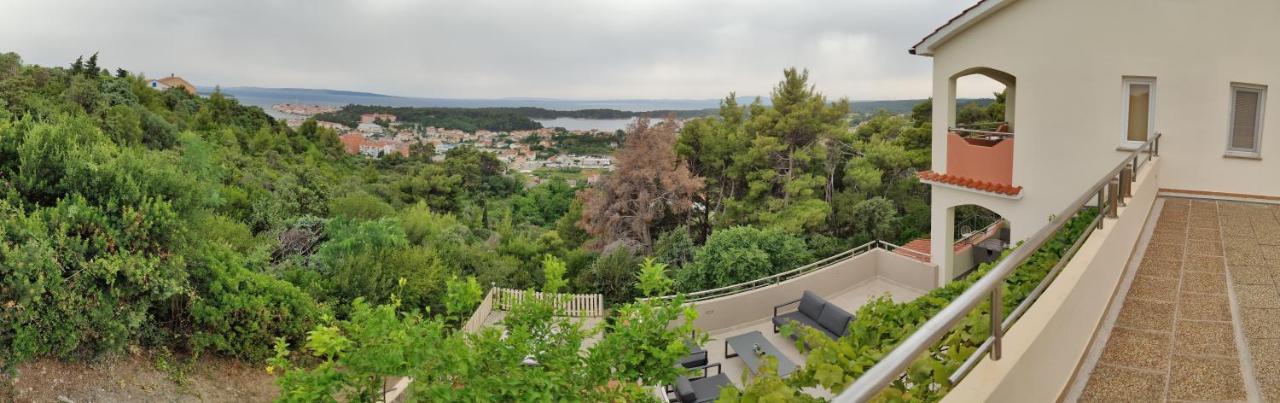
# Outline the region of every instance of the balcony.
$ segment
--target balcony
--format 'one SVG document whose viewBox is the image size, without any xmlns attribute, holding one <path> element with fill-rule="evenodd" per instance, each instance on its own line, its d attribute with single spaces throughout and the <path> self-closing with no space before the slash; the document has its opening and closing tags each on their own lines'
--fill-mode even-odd
<svg viewBox="0 0 1280 403">
<path fill-rule="evenodd" d="M 775 306 L 800 298 L 804 291 L 812 291 L 847 312 L 852 313 L 875 297 L 888 295 L 896 301 L 910 301 L 936 287 L 937 266 L 923 262 L 928 256 L 884 242 L 875 241 L 811 264 L 771 276 L 725 287 L 692 293 L 685 295 L 698 313 L 694 326 L 710 336 L 705 348 L 709 362 L 718 363 L 738 388 L 743 388 L 741 375 L 751 373 L 741 358 L 726 358 L 725 339 L 757 330 L 785 357 L 798 367 L 806 364 L 805 354 L 797 348 L 793 341 L 774 332 L 771 320 Z M 825 390 L 810 390 L 811 395 L 831 397 Z"/>
<path fill-rule="evenodd" d="M 973 284 L 864 373 L 833 400 L 841 402 L 866 401 L 904 377 L 904 371 L 932 349 L 977 308 L 991 306 L 993 312 L 980 314 L 990 320 L 990 337 L 973 347 L 974 352 L 943 381 L 936 381 L 938 389 L 947 391 L 944 401 L 1053 401 L 1080 396 L 1076 382 L 1088 382 L 1091 372 L 1083 370 L 1100 349 L 1090 345 L 1095 340 L 1106 340 L 1107 334 L 1095 334 L 1113 309 L 1112 297 L 1127 270 L 1132 270 L 1138 264 L 1126 265 L 1144 233 L 1144 226 L 1157 199 L 1157 179 L 1161 164 L 1158 154 L 1158 132 L 1152 139 L 1128 155 L 1058 214 L 981 276 Z M 1013 297 L 1018 305 L 1005 308 L 1005 284 L 1022 266 L 1086 207 L 1099 211 L 1071 245 L 1057 245 L 1066 251 L 1031 292 Z M 1120 395 L 1103 395 L 1096 390 L 1125 391 L 1138 380 L 1154 386 L 1153 376 L 1174 376 L 1142 372 L 1135 375 L 1148 378 L 1129 378 L 1093 388 L 1104 401 L 1118 399 Z M 1123 342 L 1111 356 L 1136 356 L 1154 360 L 1167 358 L 1149 350 L 1135 350 Z M 1173 397 L 1156 393 L 1137 398 L 1129 395 L 1116 401 L 1155 400 Z M 1183 371 L 1204 379 L 1213 373 L 1200 367 Z M 1141 313 L 1128 313 L 1130 320 L 1153 319 Z M 1133 372 L 1114 371 L 1103 376 L 1130 376 Z M 1143 285 L 1145 290 L 1166 290 L 1158 285 Z M 1274 224 L 1275 236 L 1280 238 L 1280 219 Z M 1164 246 L 1161 253 L 1174 253 L 1175 247 Z M 1212 253 L 1214 246 L 1195 246 Z M 1262 330 L 1254 330 L 1260 336 L 1267 334 Z M 1209 229 L 1199 235 L 1209 237 Z M 1207 224 L 1210 218 L 1199 218 Z"/>
<path fill-rule="evenodd" d="M 948 135 L 947 173 L 1002 185 L 1012 186 L 1014 139 L 1013 133 L 964 129 L 951 129 Z"/>
</svg>

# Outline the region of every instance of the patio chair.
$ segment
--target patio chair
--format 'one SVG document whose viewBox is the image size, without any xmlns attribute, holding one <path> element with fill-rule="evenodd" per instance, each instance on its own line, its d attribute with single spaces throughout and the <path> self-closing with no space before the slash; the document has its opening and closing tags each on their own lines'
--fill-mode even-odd
<svg viewBox="0 0 1280 403">
<path fill-rule="evenodd" d="M 678 361 L 678 364 L 682 367 L 691 369 L 705 366 L 708 364 L 707 351 L 703 348 L 692 343 L 686 340 L 686 344 L 690 347 L 690 353 Z"/>
<path fill-rule="evenodd" d="M 712 402 L 718 399 L 722 387 L 733 387 L 729 377 L 723 373 L 720 363 L 716 363 L 692 369 L 702 369 L 702 376 L 691 378 L 684 376 L 678 376 L 672 385 L 668 385 L 666 390 L 670 403 L 695 403 Z M 713 376 L 708 376 L 710 367 L 715 367 L 718 373 Z"/>
</svg>

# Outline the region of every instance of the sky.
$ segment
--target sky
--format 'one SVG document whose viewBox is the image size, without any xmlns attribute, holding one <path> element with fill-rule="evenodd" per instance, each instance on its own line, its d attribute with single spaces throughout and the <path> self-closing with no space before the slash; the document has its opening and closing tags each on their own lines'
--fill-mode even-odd
<svg viewBox="0 0 1280 403">
<path fill-rule="evenodd" d="M 674 0 L 520 0 L 491 1 L 327 0 L 291 1 L 241 0 L 198 1 L 172 0 L 70 1 L 58 0 L 6 0 L 0 3 L 0 51 L 18 52 L 28 64 L 67 65 L 78 56 L 99 52 L 102 67 L 121 67 L 153 77 L 177 74 L 200 86 L 243 86 L 338 89 L 417 97 L 470 98 L 531 97 L 573 99 L 716 99 L 735 91 L 740 96 L 767 95 L 787 67 L 808 68 L 812 83 L 828 97 L 858 100 L 923 98 L 930 95 L 931 59 L 907 54 L 908 48 L 976 0 L 750 0 L 728 1 Z M 990 96 L 997 86 L 992 82 L 960 83 L 960 97 Z"/>
</svg>

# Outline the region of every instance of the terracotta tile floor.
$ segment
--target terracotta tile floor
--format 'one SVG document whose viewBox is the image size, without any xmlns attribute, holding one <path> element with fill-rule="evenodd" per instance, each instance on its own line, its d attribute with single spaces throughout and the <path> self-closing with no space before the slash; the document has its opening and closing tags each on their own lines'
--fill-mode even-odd
<svg viewBox="0 0 1280 403">
<path fill-rule="evenodd" d="M 1098 360 L 1086 378 L 1080 401 L 1243 401 L 1251 399 L 1280 402 L 1280 206 L 1221 201 L 1170 199 L 1161 199 L 1161 210 L 1143 255 Z"/>
</svg>

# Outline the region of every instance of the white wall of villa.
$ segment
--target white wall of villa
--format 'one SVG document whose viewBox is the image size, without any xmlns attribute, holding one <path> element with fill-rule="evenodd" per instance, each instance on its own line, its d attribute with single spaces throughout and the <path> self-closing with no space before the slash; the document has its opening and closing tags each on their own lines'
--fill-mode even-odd
<svg viewBox="0 0 1280 403">
<path fill-rule="evenodd" d="M 1159 147 L 1164 160 L 1160 188 L 1264 196 L 1280 196 L 1280 130 L 1280 101 L 1264 103 L 1259 158 L 1226 157 L 1232 106 L 1232 83 L 1263 85 L 1270 90 L 1280 83 L 1280 48 L 1274 41 L 1280 37 L 1280 2 L 1272 0 L 1202 1 L 1092 0 L 1066 1 L 1038 0 L 987 0 L 978 7 L 997 7 L 996 11 L 931 48 L 933 60 L 933 165 L 936 172 L 945 172 L 947 123 L 953 121 L 954 75 L 982 66 L 1016 77 L 1016 116 L 1013 185 L 1024 187 L 1020 199 L 1014 200 L 963 190 L 933 186 L 933 239 L 952 239 L 950 208 L 962 204 L 977 204 L 998 213 L 1010 221 L 1013 242 L 1029 237 L 1128 154 L 1116 149 L 1124 144 L 1124 77 L 1154 77 L 1153 130 L 1164 134 Z M 948 242 L 933 242 L 935 261 L 946 267 Z"/>
</svg>

